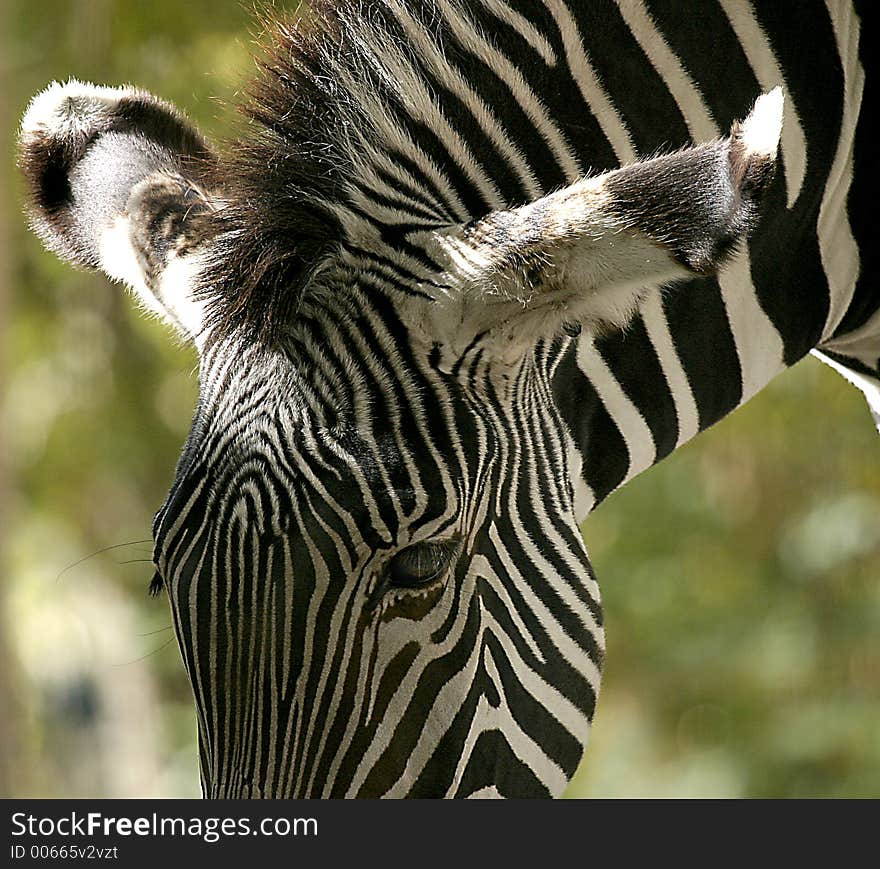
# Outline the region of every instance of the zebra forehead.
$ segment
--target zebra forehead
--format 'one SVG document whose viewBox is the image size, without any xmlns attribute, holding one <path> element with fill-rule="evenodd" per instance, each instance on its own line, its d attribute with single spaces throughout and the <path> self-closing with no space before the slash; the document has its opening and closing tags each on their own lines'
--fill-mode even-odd
<svg viewBox="0 0 880 869">
<path fill-rule="evenodd" d="M 487 183 L 468 199 L 446 173 L 450 106 L 442 107 L 432 84 L 441 62 L 445 70 L 477 71 L 488 59 L 491 46 L 462 41 L 456 29 L 469 16 L 457 2 L 384 3 L 346 0 L 309 4 L 314 12 L 300 20 L 269 12 L 264 18 L 262 70 L 250 89 L 244 109 L 258 130 L 230 147 L 214 167 L 216 188 L 223 190 L 224 204 L 216 214 L 214 266 L 202 278 L 212 300 L 211 325 L 222 335 L 244 325 L 252 334 L 275 336 L 291 316 L 346 288 L 338 273 L 326 278 L 347 240 L 367 256 L 371 267 L 377 257 L 389 261 L 392 281 L 403 269 L 430 283 L 434 264 L 409 243 L 413 231 L 431 231 L 480 218 L 489 212 L 529 201 L 548 189 L 533 179 L 504 192 Z M 582 170 L 569 154 L 572 178 Z"/>
</svg>

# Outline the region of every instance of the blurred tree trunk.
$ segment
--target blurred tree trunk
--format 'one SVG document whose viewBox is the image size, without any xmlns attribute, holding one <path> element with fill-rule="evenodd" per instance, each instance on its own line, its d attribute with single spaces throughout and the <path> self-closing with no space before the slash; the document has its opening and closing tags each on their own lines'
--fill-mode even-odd
<svg viewBox="0 0 880 869">
<path fill-rule="evenodd" d="M 9 618 L 6 612 L 6 586 L 0 582 L 0 796 L 9 796 L 19 790 L 18 760 L 22 756 L 18 728 L 21 719 L 19 698 L 15 689 L 15 664 L 8 641 Z M 9 228 L 9 211 L 12 200 L 10 178 L 12 168 L 6 156 L 12 153 L 12 131 L 6 122 L 0 125 L 0 153 L 5 157 L 0 165 L 0 397 L 4 391 L 4 343 L 2 339 L 6 329 L 7 302 L 10 288 L 10 266 L 11 242 Z M 3 538 L 7 524 L 8 470 L 3 439 L 4 429 L 0 423 L 0 578 L 8 577 L 7 549 Z M 9 66 L 9 53 L 4 45 L 0 54 L 0 118 L 5 122 L 10 116 L 11 106 L 6 105 L 11 88 L 12 71 Z M 7 0 L 0 0 L 0 33 L 6 41 L 9 31 L 10 17 Z"/>
</svg>

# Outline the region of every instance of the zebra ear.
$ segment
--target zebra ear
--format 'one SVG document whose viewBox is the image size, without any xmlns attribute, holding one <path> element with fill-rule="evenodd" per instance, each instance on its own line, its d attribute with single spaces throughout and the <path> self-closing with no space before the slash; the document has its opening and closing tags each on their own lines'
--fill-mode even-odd
<svg viewBox="0 0 880 869">
<path fill-rule="evenodd" d="M 597 177 L 588 178 L 520 208 L 491 214 L 482 220 L 435 235 L 438 257 L 446 267 L 449 290 L 428 314 L 426 327 L 442 344 L 463 347 L 483 332 L 498 340 L 488 342 L 512 361 L 537 339 L 555 333 L 568 324 L 581 324 L 598 332 L 626 325 L 647 291 L 673 281 L 716 272 L 757 223 L 761 199 L 774 175 L 782 123 L 783 97 L 779 88 L 760 97 L 746 120 L 734 124 L 729 137 L 633 164 Z"/>
<path fill-rule="evenodd" d="M 774 175 L 782 126 L 783 98 L 781 87 L 759 97 L 745 121 L 733 123 L 729 138 L 621 168 L 604 176 L 603 187 L 610 197 L 608 206 L 622 227 L 642 233 L 654 243 L 667 249 L 675 260 L 692 272 L 705 275 L 715 273 L 755 225 L 761 199 Z"/>
<path fill-rule="evenodd" d="M 214 206 L 198 184 L 212 159 L 209 149 L 197 131 L 174 107 L 143 91 L 129 88 L 98 87 L 73 80 L 65 84 L 54 83 L 31 101 L 20 129 L 18 163 L 29 185 L 31 226 L 49 249 L 78 267 L 97 268 L 134 289 L 142 304 L 193 337 L 201 330 L 200 305 L 192 299 L 188 288 L 195 265 L 193 255 L 205 239 L 205 214 Z"/>
</svg>

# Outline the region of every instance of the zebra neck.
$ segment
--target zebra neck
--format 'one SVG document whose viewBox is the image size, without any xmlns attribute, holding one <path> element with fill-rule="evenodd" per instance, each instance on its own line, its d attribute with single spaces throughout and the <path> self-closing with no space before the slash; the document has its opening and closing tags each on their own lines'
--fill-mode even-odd
<svg viewBox="0 0 880 869">
<path fill-rule="evenodd" d="M 767 198 L 763 218 L 750 243 L 716 279 L 696 281 L 648 299 L 626 333 L 596 339 L 585 335 L 561 348 L 554 375 L 554 394 L 570 435 L 569 461 L 579 519 L 624 483 L 752 397 L 774 377 L 818 346 L 824 358 L 864 391 L 876 414 L 880 404 L 880 303 L 866 258 L 873 257 L 871 151 L 866 119 L 877 110 L 875 61 L 866 49 L 871 40 L 852 5 L 832 0 L 796 10 L 777 4 L 722 3 L 701 4 L 700 26 L 711 32 L 725 61 L 724 86 L 700 39 L 689 38 L 684 10 L 664 4 L 619 4 L 618 9 L 651 65 L 641 84 L 660 79 L 652 91 L 656 111 L 668 104 L 668 117 L 680 116 L 695 140 L 713 135 L 736 93 L 748 89 L 750 80 L 763 89 L 781 83 L 786 92 L 786 111 L 781 144 L 782 170 Z M 622 94 L 605 115 L 605 132 L 622 161 L 652 145 L 635 111 L 626 112 L 635 97 Z"/>
</svg>

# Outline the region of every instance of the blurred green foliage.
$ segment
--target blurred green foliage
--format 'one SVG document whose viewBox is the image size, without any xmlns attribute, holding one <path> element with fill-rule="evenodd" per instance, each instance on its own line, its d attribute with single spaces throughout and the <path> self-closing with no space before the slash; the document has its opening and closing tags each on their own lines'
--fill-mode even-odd
<svg viewBox="0 0 880 869">
<path fill-rule="evenodd" d="M 168 490 L 179 450 L 188 430 L 197 393 L 194 350 L 178 346 L 165 328 L 141 315 L 124 293 L 96 275 L 74 271 L 43 250 L 22 217 L 22 190 L 13 166 L 13 136 L 28 100 L 53 79 L 77 78 L 108 83 L 134 82 L 180 104 L 206 131 L 229 131 L 236 88 L 251 70 L 249 13 L 237 3 L 133 3 L 98 0 L 11 2 L 0 30 L 0 86 L 4 140 L 0 207 L 8 238 L 0 254 L 5 264 L 5 316 L 0 320 L 1 452 L 5 459 L 5 486 L 0 482 L 5 521 L 0 528 L 0 567 L 3 577 L 2 639 L 15 676 L 0 714 L 12 722 L 1 750 L 18 758 L 8 791 L 36 795 L 198 795 L 194 710 L 163 600 L 149 600 L 151 520 Z"/>
<path fill-rule="evenodd" d="M 27 100 L 50 80 L 74 77 L 108 83 L 132 81 L 176 102 L 212 136 L 230 131 L 235 93 L 251 70 L 251 13 L 237 3 L 97 0 L 12 0 L 0 31 L 0 103 L 3 150 L 0 249 L 0 296 L 0 443 L 5 477 L 0 476 L 1 662 L 10 683 L 0 709 L 0 745 L 15 769 L 5 788 L 16 795 L 76 796 L 197 795 L 198 788 L 194 713 L 164 600 L 148 599 L 150 521 L 166 492 L 196 399 L 195 356 L 98 276 L 74 272 L 41 249 L 21 218 L 21 190 L 13 169 L 12 139 Z M 879 796 L 880 776 L 880 443 L 860 395 L 820 363 L 809 359 L 780 378 L 742 410 L 608 500 L 583 528 L 603 590 L 608 636 L 607 671 L 591 743 L 570 796 Z"/>
</svg>

